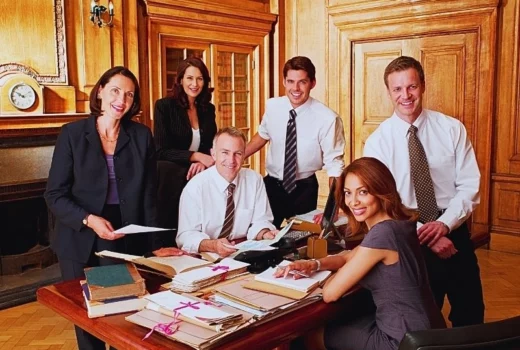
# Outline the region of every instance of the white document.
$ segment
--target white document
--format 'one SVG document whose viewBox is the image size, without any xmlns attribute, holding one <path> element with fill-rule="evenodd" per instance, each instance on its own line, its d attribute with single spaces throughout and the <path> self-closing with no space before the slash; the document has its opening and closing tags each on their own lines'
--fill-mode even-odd
<svg viewBox="0 0 520 350">
<path fill-rule="evenodd" d="M 224 244 L 224 246 L 229 247 L 227 248 L 237 249 L 241 251 L 246 251 L 253 250 L 264 251 L 271 250 L 275 249 L 275 248 L 265 244 L 263 239 L 259 241 L 257 240 L 247 240 L 240 243 L 233 245 Z"/>
<path fill-rule="evenodd" d="M 205 322 L 210 323 L 215 322 L 219 322 L 219 320 L 225 320 L 233 316 L 235 316 L 203 302 L 199 302 L 181 295 L 168 291 L 163 291 L 148 296 L 145 298 L 154 304 L 148 304 L 147 308 L 152 309 L 160 307 L 172 311 L 176 311 L 183 316 L 199 322 Z M 153 311 L 159 311 L 158 309 Z"/>
<path fill-rule="evenodd" d="M 139 233 L 154 232 L 163 231 L 174 230 L 172 229 L 159 228 L 153 227 L 143 226 L 131 224 L 131 225 L 126 226 L 114 231 L 114 233 L 123 234 L 132 234 Z"/>
<path fill-rule="evenodd" d="M 295 216 L 295 219 L 308 222 L 314 222 L 314 217 L 315 215 L 323 213 L 323 211 L 319 209 L 316 209 L 312 211 L 304 214 L 300 214 Z"/>
<path fill-rule="evenodd" d="M 250 264 L 228 258 L 226 258 L 221 261 L 213 265 L 203 267 L 190 271 L 177 274 L 173 279 L 175 281 L 186 284 L 193 284 L 199 281 L 204 280 L 209 278 L 227 273 L 240 269 L 247 267 Z"/>
<path fill-rule="evenodd" d="M 307 292 L 315 287 L 329 276 L 331 272 L 326 270 L 313 273 L 310 277 L 306 278 L 295 279 L 290 273 L 287 277 L 280 277 L 278 278 L 273 275 L 276 269 L 271 267 L 265 271 L 255 276 L 255 280 L 258 281 L 280 286 L 283 287 L 292 289 L 303 292 Z M 289 264 L 291 262 L 284 261 L 279 266 L 284 266 Z"/>
</svg>

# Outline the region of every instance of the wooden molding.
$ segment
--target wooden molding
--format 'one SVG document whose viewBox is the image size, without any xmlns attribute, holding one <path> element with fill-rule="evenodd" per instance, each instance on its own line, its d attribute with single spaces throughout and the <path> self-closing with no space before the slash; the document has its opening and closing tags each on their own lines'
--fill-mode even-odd
<svg viewBox="0 0 520 350">
<path fill-rule="evenodd" d="M 68 85 L 67 65 L 65 20 L 64 13 L 63 0 L 54 0 L 55 33 L 56 49 L 56 61 L 55 65 L 57 70 L 57 74 L 40 74 L 30 67 L 19 63 L 8 63 L 0 64 L 0 75 L 5 74 L 3 73 L 16 71 L 30 76 L 43 85 Z"/>
<path fill-rule="evenodd" d="M 88 117 L 89 113 L 63 113 L 59 114 L 42 114 L 36 115 L 34 114 L 21 116 L 9 115 L 4 115 L 0 116 L 0 139 L 37 136 L 50 135 L 57 135 L 59 132 L 63 124 Z"/>
</svg>

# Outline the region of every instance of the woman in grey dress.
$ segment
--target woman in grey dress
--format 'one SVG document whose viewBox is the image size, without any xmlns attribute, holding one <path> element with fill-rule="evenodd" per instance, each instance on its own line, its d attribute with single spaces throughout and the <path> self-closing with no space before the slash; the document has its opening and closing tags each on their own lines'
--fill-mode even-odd
<svg viewBox="0 0 520 350">
<path fill-rule="evenodd" d="M 361 244 L 353 250 L 317 260 L 297 261 L 276 272 L 277 276 L 286 276 L 290 270 L 298 270 L 308 274 L 320 270 L 339 270 L 323 287 L 323 298 L 325 302 L 334 302 L 343 296 L 349 289 L 358 284 L 371 291 L 376 308 L 375 312 L 347 322 L 328 324 L 325 328 L 322 339 L 327 349 L 373 349 L 378 350 L 397 349 L 402 338 L 407 331 L 446 327 L 444 320 L 435 304 L 428 282 L 426 269 L 416 231 L 416 214 L 403 207 L 393 178 L 387 167 L 375 158 L 360 158 L 349 165 L 341 175 L 336 190 L 336 200 L 349 218 L 349 224 L 354 234 L 363 232 L 367 234 Z"/>
</svg>

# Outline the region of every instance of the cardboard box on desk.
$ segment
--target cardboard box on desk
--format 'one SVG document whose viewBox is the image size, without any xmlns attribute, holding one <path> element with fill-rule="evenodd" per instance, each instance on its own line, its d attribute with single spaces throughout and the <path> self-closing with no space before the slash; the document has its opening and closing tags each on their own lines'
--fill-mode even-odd
<svg viewBox="0 0 520 350">
<path fill-rule="evenodd" d="M 307 250 L 306 254 L 308 258 L 315 259 L 317 259 L 325 257 L 328 255 L 327 250 L 327 240 L 323 238 L 319 238 L 315 236 L 312 236 L 308 238 L 307 243 Z"/>
</svg>

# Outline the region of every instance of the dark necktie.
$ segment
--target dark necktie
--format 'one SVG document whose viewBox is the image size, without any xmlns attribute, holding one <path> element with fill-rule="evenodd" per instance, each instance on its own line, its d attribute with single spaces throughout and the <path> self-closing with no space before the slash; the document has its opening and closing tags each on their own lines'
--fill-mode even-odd
<svg viewBox="0 0 520 350">
<path fill-rule="evenodd" d="M 234 215 L 235 207 L 233 198 L 233 194 L 236 187 L 232 182 L 227 188 L 227 203 L 226 208 L 225 217 L 221 233 L 220 232 L 219 238 L 225 238 L 229 236 L 232 230 L 234 221 Z"/>
<path fill-rule="evenodd" d="M 286 138 L 285 153 L 285 158 L 283 180 L 283 186 L 287 193 L 291 193 L 296 187 L 296 174 L 297 152 L 296 127 L 295 123 L 296 113 L 293 108 L 290 112 L 290 117 L 287 124 Z"/>
<path fill-rule="evenodd" d="M 419 220 L 424 223 L 436 220 L 438 213 L 438 208 L 429 167 L 424 149 L 416 134 L 418 128 L 412 124 L 409 129 L 409 137 L 408 142 L 411 173 L 418 207 L 420 215 Z"/>
</svg>

